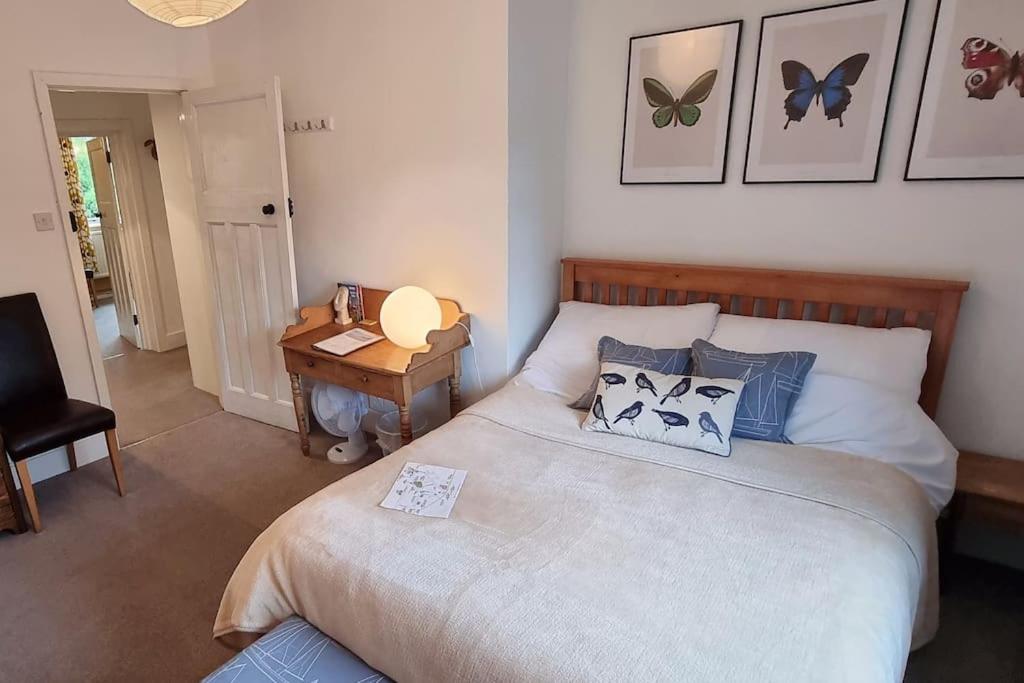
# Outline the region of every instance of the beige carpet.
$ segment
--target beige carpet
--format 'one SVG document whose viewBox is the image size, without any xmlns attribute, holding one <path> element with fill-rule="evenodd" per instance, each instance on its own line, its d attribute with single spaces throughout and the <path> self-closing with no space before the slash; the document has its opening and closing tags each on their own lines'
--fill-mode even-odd
<svg viewBox="0 0 1024 683">
<path fill-rule="evenodd" d="M 357 468 L 336 466 L 323 460 L 303 458 L 292 433 L 221 412 L 123 451 L 128 496 L 118 498 L 107 459 L 36 485 L 44 528 L 43 534 L 0 535 L 0 681 L 194 681 L 214 669 L 231 655 L 211 640 L 211 628 L 222 591 L 236 563 L 259 532 L 293 504 Z M 322 454 L 327 447 L 323 437 L 314 444 Z"/>
<path fill-rule="evenodd" d="M 111 396 L 112 406 L 117 416 L 119 438 L 122 445 L 128 445 L 219 411 L 220 407 L 217 397 L 194 388 L 186 347 L 162 353 L 139 350 L 119 336 L 113 303 L 106 303 L 94 310 L 97 330 L 104 356 L 104 366 Z"/>
</svg>

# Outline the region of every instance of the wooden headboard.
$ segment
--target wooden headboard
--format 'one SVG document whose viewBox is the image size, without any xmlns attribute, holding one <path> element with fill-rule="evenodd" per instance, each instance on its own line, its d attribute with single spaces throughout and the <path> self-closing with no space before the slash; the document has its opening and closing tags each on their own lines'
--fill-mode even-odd
<svg viewBox="0 0 1024 683">
<path fill-rule="evenodd" d="M 678 305 L 701 302 L 718 302 L 723 313 L 770 318 L 797 319 L 884 328 L 909 326 L 933 331 L 926 370 L 919 403 L 929 416 L 934 418 L 951 349 L 962 296 L 969 288 L 969 282 L 732 267 L 702 266 L 568 258 L 562 260 L 561 299 L 617 305 Z"/>
</svg>

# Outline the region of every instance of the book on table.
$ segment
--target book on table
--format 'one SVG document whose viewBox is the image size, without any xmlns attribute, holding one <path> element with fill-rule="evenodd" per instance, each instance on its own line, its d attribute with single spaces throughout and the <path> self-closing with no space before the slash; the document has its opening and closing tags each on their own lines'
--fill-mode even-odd
<svg viewBox="0 0 1024 683">
<path fill-rule="evenodd" d="M 339 356 L 343 356 L 384 339 L 384 336 L 373 333 L 361 328 L 355 328 L 313 344 L 316 349 Z"/>
</svg>

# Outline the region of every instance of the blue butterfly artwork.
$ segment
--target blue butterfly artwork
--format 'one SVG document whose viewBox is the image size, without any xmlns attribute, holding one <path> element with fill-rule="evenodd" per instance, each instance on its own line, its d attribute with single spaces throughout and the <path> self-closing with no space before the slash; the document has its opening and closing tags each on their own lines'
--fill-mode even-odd
<svg viewBox="0 0 1024 683">
<path fill-rule="evenodd" d="M 783 129 L 788 129 L 790 122 L 800 122 L 806 115 L 812 104 L 820 103 L 828 120 L 838 119 L 840 127 L 844 126 L 842 117 L 852 101 L 853 97 L 849 88 L 857 83 L 870 57 L 868 53 L 859 53 L 847 58 L 834 67 L 823 80 L 819 81 L 808 67 L 798 61 L 788 60 L 782 62 L 781 67 L 785 89 L 791 91 L 785 101 L 785 109 L 788 119 Z"/>
</svg>

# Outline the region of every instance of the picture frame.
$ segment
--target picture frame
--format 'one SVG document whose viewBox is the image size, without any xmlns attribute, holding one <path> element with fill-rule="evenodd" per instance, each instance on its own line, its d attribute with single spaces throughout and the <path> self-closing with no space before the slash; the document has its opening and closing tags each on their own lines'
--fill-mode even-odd
<svg viewBox="0 0 1024 683">
<path fill-rule="evenodd" d="M 622 185 L 694 184 L 720 184 L 725 182 L 737 66 L 743 26 L 742 19 L 631 37 L 629 41 L 623 133 L 619 180 Z"/>
<path fill-rule="evenodd" d="M 1014 130 L 1020 126 L 1024 93 L 1024 77 L 1015 72 L 1024 56 L 1024 5 L 1014 0 L 972 0 L 969 7 L 961 0 L 938 0 L 904 176 L 905 181 L 1015 180 L 1024 178 L 1024 142 L 1011 135 L 993 135 L 991 131 Z"/>
<path fill-rule="evenodd" d="M 908 0 L 853 0 L 848 2 L 762 16 L 743 183 L 748 184 L 791 183 L 877 183 L 893 87 L 906 21 Z"/>
</svg>

